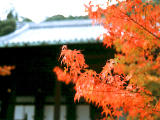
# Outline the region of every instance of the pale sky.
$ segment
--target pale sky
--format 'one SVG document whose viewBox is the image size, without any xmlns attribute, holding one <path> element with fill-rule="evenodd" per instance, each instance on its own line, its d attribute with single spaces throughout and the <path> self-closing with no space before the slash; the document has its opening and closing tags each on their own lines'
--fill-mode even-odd
<svg viewBox="0 0 160 120">
<path fill-rule="evenodd" d="M 58 15 L 56 14 L 61 14 L 65 16 L 73 15 L 74 16 L 86 15 L 87 13 L 85 12 L 84 3 L 86 1 L 82 0 L 0 0 L 0 18 L 2 18 L 2 19 L 6 17 L 6 13 L 8 12 L 10 8 L 14 8 L 18 14 L 20 16 L 27 17 L 31 19 L 36 22 L 39 22 L 45 19 L 45 17 L 49 16 Z"/>
<path fill-rule="evenodd" d="M 70 15 L 74 16 L 87 15 L 87 14 L 85 11 L 85 9 L 84 4 L 89 3 L 87 2 L 91 0 L 0 0 L 0 19 L 4 19 L 5 18 L 7 14 L 10 9 L 10 8 L 14 8 L 15 10 L 18 14 L 20 16 L 26 17 L 33 20 L 35 22 L 40 22 L 44 20 L 47 17 L 59 14 L 61 14 L 65 16 L 69 16 Z M 93 0 L 99 2 L 104 3 L 104 0 Z M 112 0 L 114 1 L 116 0 Z"/>
</svg>

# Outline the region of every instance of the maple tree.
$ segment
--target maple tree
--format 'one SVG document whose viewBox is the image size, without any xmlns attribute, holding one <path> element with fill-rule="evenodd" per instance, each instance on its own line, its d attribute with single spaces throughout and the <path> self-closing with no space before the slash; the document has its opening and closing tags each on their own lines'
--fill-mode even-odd
<svg viewBox="0 0 160 120">
<path fill-rule="evenodd" d="M 15 69 L 15 66 L 9 66 L 3 65 L 5 66 L 0 66 L 0 75 L 2 76 L 6 76 L 11 75 L 11 70 Z"/>
<path fill-rule="evenodd" d="M 117 52 L 114 59 L 107 60 L 106 64 L 103 69 L 100 73 L 90 69 L 86 63 L 83 54 L 78 50 L 72 50 L 68 49 L 66 45 L 63 46 L 61 51 L 60 58 L 64 68 L 56 67 L 53 70 L 56 74 L 59 81 L 65 82 L 67 84 L 72 83 L 76 86 L 74 88 L 76 92 L 74 100 L 79 100 L 82 96 L 87 102 L 92 103 L 102 108 L 102 115 L 105 115 L 105 119 L 109 117 L 112 119 L 118 118 L 124 113 L 128 113 L 128 119 L 137 117 L 141 119 L 158 119 L 158 116 L 160 116 L 160 101 L 159 97 L 160 95 L 154 96 L 150 89 L 145 86 L 151 82 L 160 83 L 160 15 L 160 5 L 151 0 L 144 1 L 140 0 L 130 0 L 122 1 L 116 0 L 117 4 L 111 4 L 110 0 L 106 0 L 103 4 L 97 3 L 93 0 L 86 5 L 86 9 L 91 19 L 100 23 L 106 29 L 106 33 L 102 34 L 103 40 L 103 44 L 107 47 L 114 47 Z"/>
</svg>

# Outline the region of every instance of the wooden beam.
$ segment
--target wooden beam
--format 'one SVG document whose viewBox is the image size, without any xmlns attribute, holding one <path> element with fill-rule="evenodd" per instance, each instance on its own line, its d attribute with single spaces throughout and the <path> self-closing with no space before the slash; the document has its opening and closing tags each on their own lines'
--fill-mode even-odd
<svg viewBox="0 0 160 120">
<path fill-rule="evenodd" d="M 44 109 L 44 93 L 43 95 L 41 89 L 38 89 L 36 97 L 35 108 L 35 115 L 34 119 L 37 120 L 43 120 L 44 118 L 43 119 L 44 115 L 43 117 Z"/>
<path fill-rule="evenodd" d="M 56 79 L 55 93 L 55 105 L 54 116 L 54 120 L 60 120 L 60 111 L 61 97 L 61 83 L 57 80 Z"/>
</svg>

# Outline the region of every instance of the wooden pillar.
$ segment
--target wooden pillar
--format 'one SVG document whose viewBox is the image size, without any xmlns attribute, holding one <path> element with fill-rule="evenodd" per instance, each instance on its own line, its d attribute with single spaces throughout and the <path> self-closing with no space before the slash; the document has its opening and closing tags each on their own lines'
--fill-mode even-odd
<svg viewBox="0 0 160 120">
<path fill-rule="evenodd" d="M 11 89 L 8 90 L 9 94 L 8 102 L 7 113 L 7 118 L 6 116 L 7 120 L 13 120 L 14 119 L 14 115 L 15 103 L 16 94 L 14 93 L 16 93 L 15 90 L 9 90 Z"/>
<path fill-rule="evenodd" d="M 67 99 L 67 116 L 66 114 L 67 120 L 76 120 L 76 115 L 77 117 L 76 112 L 76 106 L 74 102 L 74 97 L 69 96 Z M 72 112 L 71 113 L 71 111 L 72 111 Z"/>
<path fill-rule="evenodd" d="M 34 120 L 44 120 L 44 115 L 43 117 L 44 113 L 44 95 L 41 90 L 42 89 L 38 89 L 37 93 L 35 97 L 36 97 L 35 104 L 35 115 Z"/>
<path fill-rule="evenodd" d="M 7 92 L 5 91 L 1 91 L 0 93 L 1 97 L 0 95 L 1 99 L 1 104 L 0 108 L 1 106 L 0 113 L 0 119 L 6 119 L 7 115 L 8 101 L 9 97 Z"/>
<path fill-rule="evenodd" d="M 54 119 L 52 120 L 60 120 L 60 112 L 61 98 L 61 83 L 57 80 L 56 79 L 55 93 L 55 106 L 54 115 Z"/>
<path fill-rule="evenodd" d="M 91 120 L 94 120 L 101 119 L 101 115 L 102 117 L 101 112 L 101 108 L 96 107 L 94 104 L 90 104 L 90 116 Z"/>
</svg>

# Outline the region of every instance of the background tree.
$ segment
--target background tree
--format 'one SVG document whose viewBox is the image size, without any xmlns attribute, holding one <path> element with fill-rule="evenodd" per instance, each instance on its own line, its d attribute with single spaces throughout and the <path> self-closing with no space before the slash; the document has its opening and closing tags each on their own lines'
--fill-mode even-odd
<svg viewBox="0 0 160 120">
<path fill-rule="evenodd" d="M 158 116 L 160 116 L 160 94 L 156 91 L 160 90 L 158 85 L 155 89 L 149 85 L 160 84 L 160 16 L 160 6 L 157 2 L 150 0 L 145 1 L 139 0 L 131 0 L 121 1 L 117 0 L 117 4 L 111 5 L 110 0 L 106 0 L 106 2 L 102 4 L 97 3 L 93 0 L 86 6 L 86 11 L 88 11 L 90 18 L 98 22 L 103 25 L 107 32 L 103 34 L 103 44 L 107 47 L 111 47 L 115 48 L 117 52 L 114 59 L 108 60 L 100 73 L 96 73 L 96 71 L 91 70 L 85 62 L 84 56 L 82 55 L 80 51 L 67 49 L 67 46 L 63 46 L 60 57 L 63 64 L 64 70 L 63 70 L 58 67 L 54 67 L 54 72 L 56 72 L 58 80 L 65 82 L 67 84 L 71 82 L 75 85 L 75 100 L 79 100 L 83 96 L 87 102 L 92 103 L 102 108 L 102 115 L 105 115 L 105 118 L 109 118 L 113 119 L 117 118 L 123 114 L 121 113 L 128 113 L 128 118 L 153 119 L 158 119 Z"/>
<path fill-rule="evenodd" d="M 7 15 L 7 20 L 12 19 L 16 20 L 17 22 L 18 20 L 18 16 L 16 12 L 14 15 L 14 10 L 10 10 L 8 14 Z"/>
<path fill-rule="evenodd" d="M 6 35 L 14 31 L 15 31 L 16 27 L 16 22 L 18 19 L 17 15 L 18 14 L 14 15 L 12 10 L 8 13 L 7 18 L 6 20 L 0 20 L 0 36 Z"/>
<path fill-rule="evenodd" d="M 21 17 L 23 23 L 24 22 L 34 22 L 30 19 L 25 17 Z"/>
<path fill-rule="evenodd" d="M 46 18 L 45 22 L 46 21 L 50 21 L 57 20 L 62 20 L 66 18 L 62 15 L 56 15 L 51 17 Z"/>
<path fill-rule="evenodd" d="M 46 18 L 45 22 L 46 21 L 50 21 L 61 20 L 67 20 L 80 19 L 88 19 L 88 16 L 70 16 L 66 17 L 62 15 L 57 15 L 50 17 Z"/>
</svg>

